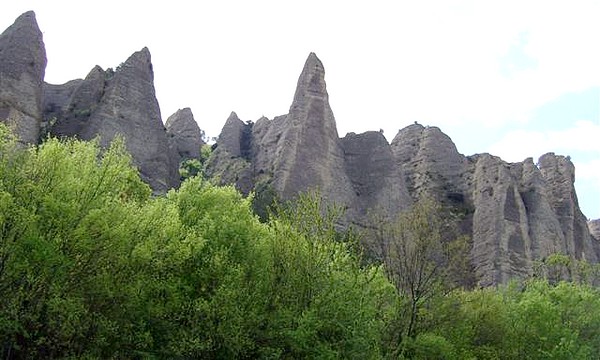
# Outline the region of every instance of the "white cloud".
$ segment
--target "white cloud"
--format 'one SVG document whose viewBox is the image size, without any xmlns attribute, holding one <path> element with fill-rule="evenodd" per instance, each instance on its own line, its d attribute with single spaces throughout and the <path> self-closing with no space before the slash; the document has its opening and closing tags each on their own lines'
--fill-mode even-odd
<svg viewBox="0 0 600 360">
<path fill-rule="evenodd" d="M 600 159 L 594 159 L 587 162 L 581 162 L 576 165 L 576 181 L 587 180 L 593 182 L 596 186 L 598 191 L 600 191 Z M 600 199 L 597 200 L 600 202 Z"/>
<path fill-rule="evenodd" d="M 587 120 L 580 120 L 575 123 L 573 127 L 562 130 L 541 129 L 539 130 L 518 130 L 510 131 L 503 136 L 499 141 L 489 146 L 486 151 L 498 156 L 507 161 L 515 162 L 520 161 L 528 157 L 539 156 L 549 152 L 553 152 L 564 155 L 573 155 L 577 153 L 588 153 L 595 157 L 600 157 L 600 124 Z"/>
</svg>

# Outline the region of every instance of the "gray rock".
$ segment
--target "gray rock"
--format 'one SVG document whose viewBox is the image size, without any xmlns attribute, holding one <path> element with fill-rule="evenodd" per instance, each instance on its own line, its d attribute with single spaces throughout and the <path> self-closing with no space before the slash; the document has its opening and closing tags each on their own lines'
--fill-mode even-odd
<svg viewBox="0 0 600 360">
<path fill-rule="evenodd" d="M 483 286 L 505 283 L 511 278 L 518 277 L 522 278 L 531 275 L 532 247 L 532 240 L 529 235 L 526 207 L 520 195 L 517 180 L 512 166 L 495 157 L 484 153 L 476 158 L 472 193 L 474 210 L 472 229 L 473 246 L 472 251 L 472 258 L 479 284 Z"/>
<path fill-rule="evenodd" d="M 15 133 L 22 143 L 29 144 L 36 144 L 39 139 L 39 135 L 42 118 L 42 86 L 47 62 L 42 33 L 37 24 L 34 12 L 29 11 L 18 17 L 13 24 L 0 35 L 0 121 L 5 122 Z"/>
<path fill-rule="evenodd" d="M 252 166 L 252 122 L 245 123 L 239 119 L 236 113 L 232 112 L 226 122 L 219 136 L 216 149 L 212 153 L 207 165 L 206 174 L 210 177 L 215 178 L 221 185 L 230 184 L 234 184 L 239 191 L 246 195 L 250 193 L 254 188 L 254 184 Z"/>
<path fill-rule="evenodd" d="M 409 190 L 415 201 L 425 196 L 432 197 L 442 202 L 453 202 L 464 203 L 466 185 L 463 180 L 467 167 L 467 159 L 459 153 L 451 139 L 438 128 L 413 124 L 399 131 L 391 143 L 392 151 L 398 164 L 402 169 L 406 177 L 406 182 Z"/>
<path fill-rule="evenodd" d="M 115 73 L 111 70 L 104 71 L 100 66 L 95 66 L 88 74 L 85 79 L 81 79 L 73 80 L 61 85 L 44 84 L 44 116 L 49 125 L 49 131 L 52 135 L 60 137 L 76 137 L 84 139 L 88 139 L 90 137 L 82 137 L 85 130 L 89 125 L 90 117 L 97 109 L 100 104 L 109 80 Z"/>
<path fill-rule="evenodd" d="M 351 206 L 355 201 L 354 189 L 345 169 L 344 153 L 337 131 L 334 116 L 329 104 L 324 75 L 324 67 L 315 54 L 311 52 L 299 78 L 293 101 L 289 113 L 271 120 L 262 117 L 255 124 L 241 122 L 233 112 L 227 121 L 219 137 L 218 146 L 211 157 L 208 168 L 209 175 L 218 177 L 222 183 L 234 183 L 243 192 L 248 192 L 258 184 L 269 184 L 283 200 L 293 199 L 297 194 L 310 190 L 319 190 L 326 201 L 348 208 L 347 219 L 355 218 L 354 210 Z"/>
<path fill-rule="evenodd" d="M 195 159 L 200 157 L 200 149 L 205 143 L 203 139 L 202 140 L 203 134 L 197 123 L 194 119 L 192 112 L 190 108 L 186 108 L 178 110 L 168 118 L 165 124 L 171 145 L 174 148 L 178 155 L 177 163 L 187 159 Z"/>
<path fill-rule="evenodd" d="M 363 222 L 368 220 L 370 212 L 376 212 L 390 219 L 401 211 L 411 208 L 412 200 L 405 185 L 403 172 L 397 165 L 389 144 L 381 132 L 370 131 L 361 134 L 349 133 L 342 140 L 345 157 L 346 171 L 352 183 L 356 196 L 356 202 L 352 205 L 358 211 L 358 220 Z"/>
<path fill-rule="evenodd" d="M 467 158 L 458 153 L 450 139 L 438 129 L 415 124 L 400 130 L 391 145 L 397 163 L 404 173 L 410 194 L 416 201 L 424 196 L 432 196 L 441 201 L 450 215 L 448 219 L 455 222 L 460 230 L 472 238 L 471 260 L 480 285 L 487 286 L 504 283 L 513 278 L 522 278 L 532 275 L 535 261 L 541 261 L 553 253 L 567 254 L 575 260 L 584 259 L 595 264 L 600 254 L 600 246 L 589 233 L 585 219 L 578 206 L 574 188 L 574 168 L 567 158 L 546 153 L 539 161 L 539 169 L 530 158 L 520 163 L 510 164 L 488 154 L 475 155 Z"/>
<path fill-rule="evenodd" d="M 506 283 L 513 278 L 524 278 L 532 275 L 536 263 L 555 253 L 564 253 L 576 260 L 583 259 L 596 264 L 600 255 L 600 244 L 590 233 L 578 206 L 573 185 L 574 169 L 568 159 L 551 154 L 543 155 L 537 167 L 531 159 L 516 163 L 508 163 L 495 156 L 483 154 L 466 157 L 459 153 L 450 138 L 437 128 L 414 124 L 400 130 L 390 146 L 380 132 L 351 133 L 339 139 L 325 84 L 323 65 L 312 53 L 303 68 L 289 113 L 270 120 L 262 117 L 254 124 L 242 121 L 233 113 L 226 122 L 210 161 L 211 174 L 219 178 L 222 183 L 234 184 L 245 193 L 268 184 L 282 199 L 289 199 L 306 190 L 319 188 L 326 199 L 346 207 L 347 213 L 344 224 L 354 223 L 369 233 L 369 214 L 373 212 L 388 219 L 425 197 L 432 197 L 442 202 L 447 229 L 470 236 L 472 246 L 469 255 L 479 286 L 487 286 Z M 377 257 L 378 245 L 367 239 L 365 244 Z"/>
<path fill-rule="evenodd" d="M 355 196 L 350 179 L 345 172 L 344 152 L 337 132 L 335 120 L 329 101 L 325 80 L 325 71 L 323 65 L 313 52 L 307 59 L 299 79 L 293 101 L 288 115 L 283 119 L 286 124 L 280 124 L 281 133 L 277 145 L 274 167 L 273 185 L 283 199 L 291 199 L 301 192 L 313 189 L 318 189 L 326 200 L 353 211 L 351 204 L 355 202 Z M 347 213 L 350 218 L 354 215 Z"/>
<path fill-rule="evenodd" d="M 545 182 L 550 205 L 554 211 L 562 229 L 566 254 L 570 255 L 576 259 L 580 260 L 582 259 L 594 263 L 598 262 L 600 255 L 597 251 L 597 247 L 594 240 L 591 236 L 588 228 L 587 219 L 580 210 L 574 186 L 575 176 L 575 168 L 571 161 L 566 157 L 562 156 L 558 156 L 553 153 L 547 153 L 539 159 L 538 165 Z"/>
<path fill-rule="evenodd" d="M 77 80 L 61 85 L 45 85 L 45 99 L 46 119 L 52 118 L 56 121 L 49 131 L 56 136 L 78 137 L 83 140 L 90 140 L 99 136 L 101 146 L 106 147 L 117 135 L 123 136 L 134 163 L 139 168 L 141 178 L 150 185 L 155 192 L 162 193 L 173 187 L 178 186 L 179 180 L 177 159 L 170 148 L 166 130 L 163 125 L 153 83 L 153 73 L 150 52 L 145 48 L 130 57 L 115 70 L 109 69 L 105 71 L 97 66 L 93 68 L 84 80 Z"/>
<path fill-rule="evenodd" d="M 590 233 L 594 238 L 596 241 L 596 243 L 600 242 L 600 219 L 596 219 L 588 222 L 588 226 Z"/>
</svg>

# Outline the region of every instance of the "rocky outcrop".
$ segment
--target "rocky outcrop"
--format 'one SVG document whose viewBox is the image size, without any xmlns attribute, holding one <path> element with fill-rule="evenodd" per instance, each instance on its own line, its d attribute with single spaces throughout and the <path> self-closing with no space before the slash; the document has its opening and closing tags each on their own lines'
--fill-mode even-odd
<svg viewBox="0 0 600 360">
<path fill-rule="evenodd" d="M 257 138 L 258 147 L 265 147 L 261 142 L 272 142 L 273 137 L 278 138 L 275 153 L 273 172 L 273 186 L 283 199 L 291 199 L 299 193 L 311 189 L 318 188 L 326 199 L 342 206 L 350 207 L 355 198 L 351 183 L 345 172 L 344 154 L 337 131 L 334 116 L 330 106 L 324 77 L 325 73 L 323 65 L 314 53 L 310 53 L 299 78 L 293 101 L 288 114 L 280 124 L 271 124 L 272 129 L 265 131 L 265 138 Z M 256 157 L 261 157 L 265 152 L 259 152 Z"/>
<path fill-rule="evenodd" d="M 165 125 L 171 148 L 177 153 L 177 164 L 187 159 L 196 159 L 200 157 L 200 149 L 205 143 L 203 139 L 203 133 L 194 118 L 190 108 L 184 108 L 177 111 L 167 119 Z"/>
<path fill-rule="evenodd" d="M 270 120 L 243 121 L 233 112 L 227 120 L 207 165 L 206 174 L 224 184 L 233 184 L 245 194 L 255 191 L 264 211 L 274 196 L 287 200 L 304 191 L 318 189 L 326 201 L 340 205 L 347 211 L 340 225 L 357 225 L 369 230 L 369 214 L 374 213 L 390 219 L 424 197 L 433 197 L 443 205 L 446 224 L 471 238 L 470 260 L 480 286 L 506 283 L 510 278 L 531 276 L 536 263 L 555 253 L 567 254 L 571 259 L 596 263 L 600 261 L 600 221 L 588 222 L 580 211 L 574 187 L 575 168 L 568 158 L 549 153 L 541 157 L 537 165 L 530 159 L 517 163 L 509 163 L 489 154 L 480 154 L 466 157 L 459 153 L 450 138 L 437 128 L 413 124 L 399 131 L 390 145 L 380 132 L 350 133 L 340 140 L 326 87 L 324 66 L 315 54 L 311 52 L 301 73 L 289 113 Z M 159 194 L 179 184 L 178 165 L 182 160 L 199 157 L 202 135 L 189 108 L 177 111 L 163 126 L 153 83 L 153 70 L 149 51 L 145 48 L 135 53 L 115 70 L 94 67 L 86 77 L 60 85 L 43 84 L 46 61 L 44 46 L 33 12 L 22 14 L 0 37 L 0 120 L 9 124 L 24 143 L 37 143 L 41 125 L 44 133 L 87 140 L 98 137 L 101 145 L 106 146 L 118 135 L 123 136 L 143 179 Z M 376 252 L 377 244 L 366 242 Z"/>
<path fill-rule="evenodd" d="M 549 153 L 542 156 L 539 160 L 538 165 L 546 184 L 546 190 L 548 194 L 549 202 L 560 224 L 564 238 L 565 253 L 577 259 L 581 259 L 592 262 L 598 262 L 600 255 L 598 251 L 597 241 L 591 237 L 587 223 L 587 219 L 580 210 L 574 186 L 575 178 L 575 169 L 573 164 L 568 157 L 558 156 L 553 153 Z"/>
<path fill-rule="evenodd" d="M 105 71 L 100 67 L 96 65 L 88 74 L 85 79 L 81 79 L 73 80 L 61 85 L 44 84 L 44 117 L 48 131 L 53 135 L 63 137 L 76 137 L 84 139 L 89 139 L 89 135 L 84 135 L 89 124 L 92 113 L 96 111 L 101 101 L 109 81 L 114 75 L 112 69 Z"/>
<path fill-rule="evenodd" d="M 46 54 L 42 34 L 36 22 L 35 14 L 31 11 L 23 14 L 17 18 L 13 25 L 6 29 L 0 36 L 0 120 L 12 128 L 20 141 L 26 144 L 34 144 L 38 142 L 42 116 L 42 87 L 46 64 Z"/>
<path fill-rule="evenodd" d="M 400 130 L 391 145 L 397 164 L 405 174 L 407 186 L 414 201 L 426 196 L 435 198 L 443 204 L 451 219 L 457 223 L 459 229 L 472 238 L 471 259 L 480 285 L 485 286 L 507 282 L 510 278 L 531 276 L 535 262 L 540 261 L 554 253 L 564 253 L 576 260 L 584 259 L 596 263 L 600 254 L 598 243 L 589 233 L 585 219 L 578 206 L 574 188 L 574 168 L 568 159 L 552 154 L 541 156 L 538 168 L 531 159 L 511 164 L 489 154 L 483 154 L 467 157 L 460 155 L 451 140 L 436 127 L 426 127 L 415 124 Z"/>
<path fill-rule="evenodd" d="M 589 233 L 585 219 L 579 210 L 573 185 L 574 175 L 572 164 L 566 158 L 549 154 L 543 155 L 537 167 L 531 158 L 519 163 L 508 163 L 495 156 L 484 154 L 467 157 L 459 153 L 451 139 L 438 128 L 414 124 L 400 130 L 390 145 L 380 132 L 351 133 L 339 140 L 325 85 L 323 65 L 312 53 L 307 60 L 299 80 L 290 113 L 270 120 L 263 118 L 254 123 L 241 121 L 234 112 L 226 122 L 210 162 L 211 175 L 215 175 L 224 183 L 233 183 L 245 193 L 262 188 L 267 183 L 282 199 L 290 199 L 300 192 L 318 188 L 326 199 L 345 206 L 347 211 L 346 223 L 351 222 L 370 231 L 370 213 L 390 219 L 424 197 L 434 198 L 443 205 L 445 221 L 451 228 L 470 237 L 472 246 L 469 256 L 479 285 L 484 286 L 505 283 L 512 278 L 524 278 L 533 274 L 535 264 L 554 253 L 565 253 L 575 260 L 599 261 L 600 243 Z M 379 245 L 367 239 L 365 244 L 376 257 Z"/>
<path fill-rule="evenodd" d="M 403 171 L 406 177 L 406 182 L 409 190 L 415 201 L 425 196 L 432 197 L 442 202 L 463 203 L 465 192 L 468 185 L 464 182 L 464 177 L 467 171 L 467 160 L 463 155 L 459 154 L 454 143 L 437 127 L 426 127 L 415 123 L 399 131 L 392 141 L 391 146 L 397 164 Z"/>
<path fill-rule="evenodd" d="M 383 216 L 388 219 L 411 206 L 412 201 L 404 181 L 404 175 L 401 168 L 397 166 L 395 159 L 390 146 L 381 132 L 370 131 L 361 134 L 349 133 L 341 140 L 344 151 L 346 170 L 356 195 L 356 199 L 353 205 L 356 209 L 358 214 L 357 221 L 366 222 L 371 212 L 377 212 L 379 216 Z"/>
<path fill-rule="evenodd" d="M 307 59 L 299 79 L 293 101 L 288 114 L 271 120 L 262 117 L 256 123 L 248 122 L 244 123 L 233 113 L 227 121 L 219 137 L 218 146 L 211 158 L 208 171 L 209 175 L 216 175 L 223 182 L 233 182 L 243 193 L 255 188 L 257 184 L 267 184 L 284 200 L 291 199 L 301 192 L 317 188 L 327 201 L 348 208 L 347 219 L 353 219 L 355 215 L 352 205 L 356 199 L 352 184 L 346 172 L 343 146 L 338 136 L 334 116 L 329 104 L 324 75 L 324 67 L 315 54 L 311 53 Z"/>
<path fill-rule="evenodd" d="M 153 83 L 153 73 L 150 52 L 145 48 L 135 53 L 115 70 L 109 69 L 105 71 L 96 65 L 84 79 L 74 81 L 61 85 L 46 85 L 44 105 L 47 120 L 50 124 L 49 131 L 56 136 L 77 137 L 84 140 L 88 140 L 98 137 L 102 146 L 108 146 L 115 136 L 123 136 L 134 163 L 139 168 L 141 177 L 146 182 L 158 193 L 164 193 L 170 188 L 178 186 L 178 162 L 170 149 L 166 130 L 163 125 Z"/>
<path fill-rule="evenodd" d="M 588 227 L 591 235 L 595 238 L 596 242 L 600 242 L 600 219 L 596 219 L 588 222 Z"/>
<path fill-rule="evenodd" d="M 221 184 L 234 184 L 238 190 L 247 195 L 254 189 L 254 176 L 251 163 L 252 155 L 251 141 L 252 123 L 250 122 L 245 123 L 239 119 L 236 113 L 232 112 L 226 122 L 219 136 L 216 149 L 213 152 L 208 162 L 206 171 L 208 176 L 214 178 Z"/>
</svg>

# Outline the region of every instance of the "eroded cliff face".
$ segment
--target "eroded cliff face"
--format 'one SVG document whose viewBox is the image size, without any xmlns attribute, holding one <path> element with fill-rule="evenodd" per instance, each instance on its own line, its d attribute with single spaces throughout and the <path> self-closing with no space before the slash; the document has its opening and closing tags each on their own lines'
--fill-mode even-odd
<svg viewBox="0 0 600 360">
<path fill-rule="evenodd" d="M 177 111 L 167 119 L 165 125 L 169 139 L 170 146 L 176 153 L 178 163 L 187 159 L 196 159 L 200 157 L 200 153 L 201 147 L 205 144 L 202 132 L 194 118 L 193 114 L 190 108 L 184 108 Z"/>
<path fill-rule="evenodd" d="M 266 129 L 261 129 L 264 136 L 255 136 L 257 147 L 264 150 L 256 153 L 257 162 L 261 164 L 273 163 L 273 169 L 258 169 L 273 172 L 273 186 L 283 199 L 291 199 L 299 193 L 317 187 L 326 199 L 339 205 L 348 207 L 356 200 L 350 180 L 345 171 L 344 154 L 337 131 L 335 120 L 330 106 L 325 79 L 325 70 L 321 62 L 313 52 L 308 57 L 300 75 L 290 110 L 286 116 L 278 119 L 280 124 L 270 124 L 265 120 L 260 125 Z M 264 149 L 274 142 L 276 142 L 275 156 Z"/>
<path fill-rule="evenodd" d="M 104 70 L 98 66 L 94 67 L 84 80 L 75 80 L 62 85 L 45 84 L 45 96 L 44 101 L 45 117 L 49 131 L 52 135 L 64 137 L 75 137 L 85 140 L 99 138 L 101 146 L 106 147 L 117 136 L 123 136 L 128 150 L 131 154 L 135 165 L 139 167 L 142 179 L 150 185 L 155 192 L 162 193 L 178 185 L 178 171 L 179 157 L 170 145 L 167 131 L 163 125 L 153 83 L 153 71 L 149 49 L 145 48 L 132 55 L 114 71 L 112 69 Z"/>
<path fill-rule="evenodd" d="M 380 132 L 351 133 L 340 139 L 326 89 L 324 66 L 315 54 L 311 52 L 301 73 L 289 113 L 270 120 L 243 121 L 233 112 L 227 120 L 207 166 L 207 174 L 223 184 L 234 184 L 243 193 L 271 191 L 285 201 L 304 191 L 318 189 L 326 201 L 344 207 L 346 212 L 340 226 L 354 225 L 368 230 L 372 214 L 390 219 L 424 197 L 434 197 L 444 206 L 449 222 L 454 222 L 459 232 L 470 236 L 472 245 L 469 256 L 479 284 L 485 286 L 506 283 L 510 278 L 532 276 L 534 264 L 555 253 L 565 254 L 574 259 L 597 263 L 600 259 L 600 221 L 589 222 L 580 211 L 574 187 L 575 168 L 568 158 L 550 153 L 541 157 L 536 165 L 531 158 L 518 163 L 509 163 L 489 154 L 466 156 L 459 153 L 451 139 L 438 128 L 414 124 L 400 130 L 390 145 Z M 123 136 L 143 179 L 159 194 L 179 184 L 178 165 L 182 160 L 199 157 L 202 135 L 189 108 L 185 108 L 172 115 L 163 126 L 153 83 L 153 70 L 149 51 L 145 48 L 135 53 L 115 70 L 94 67 L 86 77 L 59 85 L 43 84 L 46 61 L 43 41 L 33 13 L 22 14 L 0 37 L 0 120 L 9 124 L 23 143 L 38 143 L 40 129 L 55 136 L 76 137 L 87 140 L 99 137 L 102 146 L 106 146 L 118 135 Z M 366 245 L 377 254 L 377 245 L 369 241 L 367 232 Z"/>
<path fill-rule="evenodd" d="M 590 233 L 595 239 L 599 244 L 600 242 L 600 219 L 596 219 L 588 222 L 588 226 Z"/>
<path fill-rule="evenodd" d="M 225 124 L 209 167 L 222 183 L 233 183 L 246 194 L 268 183 L 282 199 L 290 199 L 300 192 L 318 188 L 326 199 L 346 208 L 346 224 L 352 223 L 366 230 L 365 245 L 377 256 L 377 243 L 368 237 L 372 214 L 391 220 L 400 212 L 409 208 L 413 202 L 427 197 L 435 199 L 441 203 L 453 229 L 471 238 L 470 258 L 479 285 L 486 286 L 504 283 L 512 279 L 532 276 L 535 263 L 555 253 L 568 254 L 572 259 L 597 262 L 600 255 L 600 244 L 588 231 L 588 225 L 578 206 L 574 188 L 574 168 L 568 159 L 552 154 L 543 155 L 536 166 L 531 158 L 519 163 L 508 163 L 490 154 L 481 154 L 467 157 L 459 153 L 453 141 L 438 128 L 414 124 L 400 130 L 390 145 L 380 132 L 351 133 L 339 139 L 325 84 L 323 66 L 315 55 L 311 53 L 301 74 L 290 112 L 271 120 L 263 118 L 254 123 L 242 121 L 233 113 Z"/>
<path fill-rule="evenodd" d="M 480 285 L 485 286 L 507 282 L 511 278 L 522 278 L 532 275 L 535 261 L 541 261 L 553 253 L 564 253 L 577 260 L 583 259 L 595 263 L 599 255 L 598 241 L 590 236 L 585 218 L 579 209 L 574 188 L 574 167 L 567 158 L 550 153 L 541 157 L 537 167 L 531 158 L 519 163 L 508 163 L 490 154 L 481 154 L 468 157 L 459 154 L 451 140 L 436 127 L 425 127 L 415 124 L 400 130 L 391 145 L 397 164 L 404 172 L 409 192 L 415 201 L 426 195 L 437 199 L 452 213 L 459 216 L 454 219 L 461 231 L 472 237 L 471 259 Z"/>
<path fill-rule="evenodd" d="M 39 135 L 42 118 L 42 87 L 47 60 L 42 35 L 36 21 L 35 14 L 31 11 L 23 14 L 16 19 L 13 25 L 6 29 L 0 36 L 0 120 L 8 125 L 14 132 L 23 144 L 36 144 L 39 139 Z"/>
<path fill-rule="evenodd" d="M 391 146 L 380 132 L 371 131 L 360 134 L 349 133 L 342 139 L 347 173 L 351 181 L 356 195 L 356 199 L 353 205 L 357 211 L 357 222 L 364 226 L 369 226 L 369 216 L 383 216 L 390 219 L 403 210 L 410 208 L 412 201 L 405 183 L 405 178 L 402 168 L 397 165 Z"/>
<path fill-rule="evenodd" d="M 598 243 L 595 239 L 591 237 L 587 223 L 587 219 L 580 210 L 574 186 L 575 178 L 575 168 L 572 162 L 566 157 L 549 153 L 542 156 L 539 160 L 539 168 L 545 181 L 550 205 L 556 215 L 562 229 L 564 236 L 564 243 L 566 253 L 578 259 L 583 259 L 592 262 L 598 262 L 600 255 L 598 252 Z"/>
<path fill-rule="evenodd" d="M 299 79 L 293 101 L 288 114 L 271 120 L 262 117 L 255 123 L 250 122 L 244 123 L 232 114 L 225 124 L 209 166 L 208 174 L 218 176 L 221 181 L 234 182 L 240 191 L 247 192 L 259 184 L 268 184 L 284 200 L 292 199 L 299 193 L 317 188 L 327 201 L 347 208 L 346 220 L 353 219 L 356 211 L 352 206 L 356 201 L 356 195 L 345 168 L 344 150 L 338 135 L 334 116 L 330 106 L 326 88 L 324 66 L 315 54 L 311 53 L 307 59 Z"/>
<path fill-rule="evenodd" d="M 399 131 L 390 144 L 397 164 L 404 172 L 408 189 L 414 200 L 418 200 L 424 196 L 432 197 L 441 202 L 462 202 L 468 184 L 464 182 L 464 177 L 467 173 L 467 160 L 463 155 L 459 154 L 454 143 L 438 128 L 413 124 Z"/>
</svg>

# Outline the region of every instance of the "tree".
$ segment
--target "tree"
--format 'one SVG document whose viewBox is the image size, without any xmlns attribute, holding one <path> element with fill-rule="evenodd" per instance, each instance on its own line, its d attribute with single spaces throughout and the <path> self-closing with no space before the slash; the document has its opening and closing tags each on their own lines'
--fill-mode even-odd
<svg viewBox="0 0 600 360">
<path fill-rule="evenodd" d="M 61 141 L 49 139 L 38 147 L 20 148 L 7 135 L 4 129 L 0 127 L 0 296 L 0 345 L 4 358 L 46 358 L 81 355 L 93 348 L 88 354 L 103 357 L 103 350 L 122 344 L 123 338 L 116 330 L 128 323 L 121 321 L 128 299 L 119 296 L 131 277 L 126 265 L 128 251 L 132 245 L 124 231 L 124 224 L 134 223 L 130 214 L 151 195 L 149 187 L 141 182 L 122 141 L 116 141 L 109 149 L 101 150 L 97 142 Z"/>
<path fill-rule="evenodd" d="M 441 206 L 430 199 L 424 199 L 414 205 L 411 210 L 400 213 L 395 221 L 388 222 L 383 219 L 376 221 L 376 233 L 381 245 L 386 272 L 390 280 L 397 288 L 405 302 L 400 320 L 403 324 L 399 330 L 399 342 L 406 341 L 410 338 L 414 339 L 417 334 L 420 313 L 427 303 L 435 297 L 457 287 L 466 267 L 470 266 L 468 258 L 468 239 L 464 237 L 450 238 L 450 234 L 446 234 L 448 227 L 443 220 Z"/>
<path fill-rule="evenodd" d="M 270 320 L 264 336 L 269 339 L 279 357 L 290 358 L 372 358 L 380 355 L 381 338 L 384 318 L 394 305 L 395 293 L 392 285 L 388 282 L 380 266 L 361 266 L 361 255 L 355 246 L 356 242 L 352 235 L 340 232 L 336 224 L 342 213 L 339 207 L 326 204 L 317 192 L 303 193 L 293 202 L 281 205 L 268 223 L 271 235 L 267 244 L 269 257 L 271 280 L 267 297 Z"/>
</svg>

